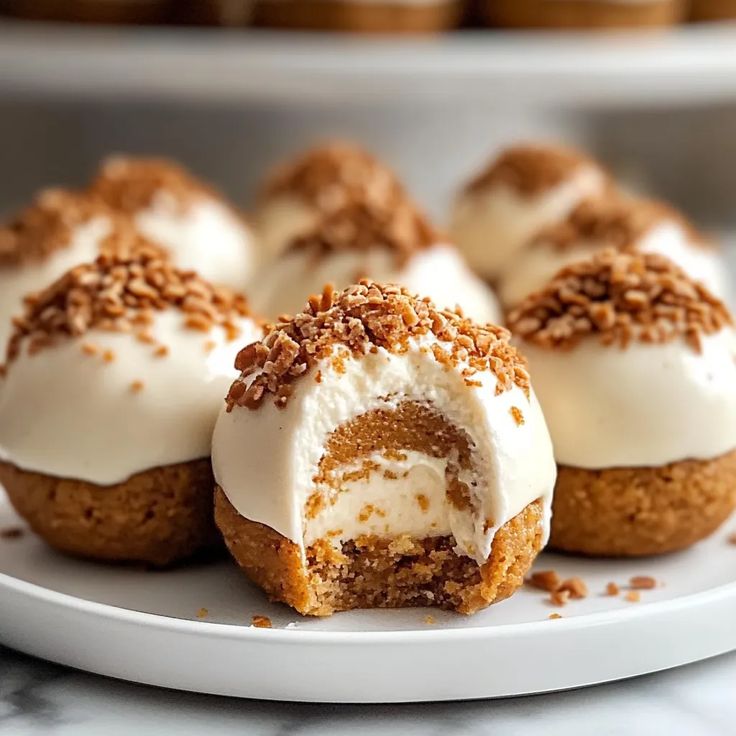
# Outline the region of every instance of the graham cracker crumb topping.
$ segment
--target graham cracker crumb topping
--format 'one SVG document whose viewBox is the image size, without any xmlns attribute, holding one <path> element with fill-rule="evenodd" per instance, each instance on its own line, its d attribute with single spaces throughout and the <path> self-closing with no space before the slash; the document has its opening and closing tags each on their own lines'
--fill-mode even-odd
<svg viewBox="0 0 736 736">
<path fill-rule="evenodd" d="M 610 195 L 584 200 L 563 221 L 542 229 L 532 241 L 532 247 L 542 246 L 565 250 L 583 243 L 625 250 L 636 250 L 641 239 L 655 227 L 666 222 L 676 223 L 686 232 L 689 243 L 705 245 L 706 240 L 682 215 L 664 203 L 643 199 L 626 199 Z"/>
<path fill-rule="evenodd" d="M 587 336 L 597 336 L 603 345 L 614 345 L 624 348 L 633 341 L 648 343 L 667 343 L 682 338 L 698 353 L 701 348 L 701 338 L 732 324 L 732 317 L 722 302 L 668 259 L 656 254 L 626 253 L 605 249 L 589 259 L 575 263 L 561 270 L 544 289 L 529 296 L 509 315 L 508 324 L 513 333 L 540 347 L 571 349 Z"/>
<path fill-rule="evenodd" d="M 7 224 L 0 228 L 0 268 L 17 267 L 42 261 L 57 251 L 69 246 L 75 230 L 97 217 L 103 217 L 110 221 L 111 229 L 119 230 L 125 227 L 124 221 L 98 198 L 81 192 L 59 189 L 49 189 L 40 193 L 33 202 Z M 104 250 L 109 237 L 100 246 Z"/>
<path fill-rule="evenodd" d="M 333 357 L 334 348 L 341 347 L 353 356 L 363 356 L 380 348 L 399 354 L 407 351 L 410 339 L 431 334 L 444 346 L 428 353 L 450 370 L 463 364 L 463 376 L 468 379 L 477 372 L 490 371 L 497 377 L 497 394 L 516 386 L 529 391 L 529 377 L 525 361 L 509 343 L 509 331 L 492 325 L 479 326 L 452 310 L 438 310 L 428 298 L 420 299 L 401 287 L 381 284 L 365 279 L 338 293 L 329 284 L 321 295 L 311 297 L 303 312 L 290 319 L 271 326 L 263 340 L 246 346 L 237 356 L 235 367 L 243 373 L 232 385 L 226 400 L 228 411 L 239 405 L 255 410 L 269 394 L 279 408 L 285 406 L 293 389 L 293 384 L 320 360 Z"/>
<path fill-rule="evenodd" d="M 267 181 L 261 194 L 261 200 L 282 195 L 292 196 L 326 214 L 342 208 L 352 202 L 367 202 L 376 206 L 391 206 L 407 196 L 404 189 L 393 172 L 365 150 L 350 143 L 334 142 L 308 151 L 294 161 L 276 169 Z"/>
<path fill-rule="evenodd" d="M 134 332 L 151 323 L 154 312 L 174 308 L 182 312 L 184 326 L 193 329 L 210 329 L 216 326 L 222 327 L 230 334 L 239 333 L 238 321 L 249 314 L 245 298 L 222 288 L 214 287 L 193 272 L 179 271 L 154 247 L 141 239 L 137 247 L 127 252 L 102 255 L 92 263 L 81 265 L 69 271 L 45 290 L 27 298 L 25 315 L 15 320 L 15 328 L 8 345 L 7 363 L 19 356 L 22 341 L 28 339 L 28 350 L 32 353 L 55 344 L 60 339 L 82 336 L 94 329 L 117 332 Z M 102 357 L 108 363 L 115 359 L 115 354 L 107 350 Z M 86 347 L 89 343 L 83 343 L 82 351 L 97 352 Z"/>
<path fill-rule="evenodd" d="M 251 626 L 258 628 L 272 628 L 272 624 L 271 620 L 268 616 L 260 615 L 253 615 L 251 621 Z"/>
<path fill-rule="evenodd" d="M 532 197 L 543 193 L 569 179 L 583 166 L 589 166 L 600 170 L 600 166 L 591 159 L 578 151 L 559 146 L 518 145 L 506 149 L 485 168 L 480 174 L 470 181 L 465 190 L 467 193 L 478 192 L 502 184 L 514 190 L 520 195 Z M 606 176 L 601 169 L 602 176 Z"/>
</svg>

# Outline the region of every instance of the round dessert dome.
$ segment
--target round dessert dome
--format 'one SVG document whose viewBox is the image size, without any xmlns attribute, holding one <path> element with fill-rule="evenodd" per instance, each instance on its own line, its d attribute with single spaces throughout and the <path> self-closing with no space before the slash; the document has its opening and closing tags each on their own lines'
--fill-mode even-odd
<svg viewBox="0 0 736 736">
<path fill-rule="evenodd" d="M 623 253 L 606 248 L 589 259 L 564 268 L 544 288 L 528 297 L 509 316 L 509 324 L 529 362 L 552 437 L 559 469 L 555 495 L 551 543 L 558 548 L 588 554 L 633 556 L 659 553 L 683 548 L 710 534 L 734 510 L 736 476 L 736 338 L 730 314 L 721 301 L 664 256 L 651 253 Z"/>
<path fill-rule="evenodd" d="M 676 211 L 659 201 L 608 196 L 586 200 L 577 206 L 566 219 L 542 230 L 530 241 L 529 245 L 510 262 L 498 281 L 498 292 L 504 306 L 509 308 L 520 302 L 531 293 L 543 287 L 564 266 L 590 257 L 602 248 L 610 247 L 629 252 L 658 253 L 667 257 L 686 271 L 693 279 L 701 281 L 713 292 L 720 295 L 725 292 L 725 268 L 721 261 L 718 250 L 699 233 Z"/>
<path fill-rule="evenodd" d="M 365 280 L 338 293 L 329 288 L 312 298 L 300 314 L 272 326 L 265 338 L 242 349 L 235 364 L 243 373 L 232 385 L 213 434 L 213 464 L 216 481 L 216 521 L 233 556 L 248 575 L 273 598 L 287 603 L 303 614 L 322 615 L 357 607 L 438 606 L 471 613 L 513 593 L 546 540 L 555 470 L 550 439 L 523 360 L 508 342 L 508 332 L 492 325 L 479 326 L 451 311 L 437 309 L 428 298 L 419 299 L 405 290 Z"/>
<path fill-rule="evenodd" d="M 91 192 L 112 208 L 130 217 L 143 236 L 169 250 L 172 261 L 178 268 L 194 270 L 212 283 L 243 291 L 255 268 L 256 254 L 252 235 L 242 216 L 211 187 L 197 179 L 176 163 L 162 159 L 113 157 L 103 162 L 90 187 Z"/>
<path fill-rule="evenodd" d="M 403 187 L 392 170 L 362 148 L 351 143 L 337 141 L 310 149 L 294 160 L 276 168 L 267 179 L 260 193 L 255 219 L 260 243 L 266 257 L 278 256 L 295 239 L 315 229 L 323 218 L 353 202 L 362 203 L 375 207 L 386 208 L 407 197 Z"/>
<path fill-rule="evenodd" d="M 602 194 L 611 186 L 608 174 L 594 161 L 581 153 L 559 146 L 519 145 L 505 150 L 470 181 L 456 198 L 451 219 L 450 234 L 472 268 L 484 278 L 493 281 L 539 229 L 564 219 L 571 210 L 584 199 Z"/>
<path fill-rule="evenodd" d="M 40 193 L 33 203 L 0 228 L 0 355 L 4 354 L 5 346 L 12 330 L 12 318 L 23 312 L 23 301 L 26 296 L 45 287 L 73 267 L 93 260 L 101 253 L 125 245 L 135 235 L 124 219 L 98 199 L 84 193 L 59 189 L 50 189 Z"/>
<path fill-rule="evenodd" d="M 497 322 L 499 317 L 497 301 L 491 289 L 471 272 L 454 246 L 446 242 L 411 203 L 402 200 L 387 208 L 359 203 L 352 203 L 323 218 L 312 231 L 293 240 L 282 255 L 264 267 L 252 290 L 252 303 L 258 312 L 272 318 L 282 314 L 293 314 L 301 308 L 307 296 L 321 291 L 325 283 L 332 283 L 341 288 L 364 276 L 398 284 L 427 295 L 442 307 L 454 308 L 459 305 L 469 317 L 481 322 Z"/>
<path fill-rule="evenodd" d="M 193 274 L 175 269 L 156 248 L 139 241 L 139 245 L 123 256 L 118 251 L 72 269 L 45 290 L 29 298 L 24 316 L 17 320 L 0 381 L 0 479 L 16 509 L 49 544 L 70 553 L 107 560 L 136 560 L 163 565 L 191 554 L 214 540 L 212 520 L 212 481 L 209 458 L 211 434 L 222 398 L 234 376 L 235 346 L 260 337 L 262 330 L 250 316 L 244 299 Z"/>
</svg>

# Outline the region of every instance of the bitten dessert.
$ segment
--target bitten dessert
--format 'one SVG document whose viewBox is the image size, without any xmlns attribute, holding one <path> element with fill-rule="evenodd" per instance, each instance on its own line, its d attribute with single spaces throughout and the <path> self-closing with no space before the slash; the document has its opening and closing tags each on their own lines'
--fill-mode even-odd
<svg viewBox="0 0 736 736">
<path fill-rule="evenodd" d="M 223 395 L 236 374 L 232 367 L 237 344 L 258 338 L 262 331 L 249 315 L 244 299 L 207 283 L 197 275 L 175 269 L 156 249 L 142 243 L 128 255 L 101 256 L 94 262 L 76 267 L 31 299 L 10 340 L 0 385 L 0 480 L 16 510 L 48 544 L 67 553 L 106 561 L 134 561 L 163 566 L 190 556 L 217 541 L 212 515 L 212 477 L 209 456 L 212 430 Z"/>
<path fill-rule="evenodd" d="M 519 303 L 525 297 L 543 287 L 563 266 L 588 258 L 603 248 L 610 247 L 629 252 L 649 252 L 664 255 L 685 270 L 693 279 L 701 281 L 714 293 L 721 295 L 727 290 L 724 277 L 725 270 L 717 249 L 675 210 L 659 202 L 640 199 L 630 199 L 611 195 L 584 201 L 573 210 L 565 220 L 541 230 L 511 262 L 499 280 L 498 289 L 503 304 L 507 308 Z"/>
<path fill-rule="evenodd" d="M 256 19 L 262 25 L 294 29 L 389 33 L 402 32 L 410 33 L 423 32 L 434 32 L 449 29 L 459 25 L 463 15 L 465 3 L 461 0 L 259 0 L 256 9 Z"/>
<path fill-rule="evenodd" d="M 558 475 L 554 498 L 551 544 L 558 549 L 590 555 L 633 556 L 657 554 L 685 548 L 712 533 L 730 514 L 736 504 L 736 340 L 731 316 L 722 302 L 667 259 L 657 254 L 622 253 L 607 248 L 588 260 L 566 267 L 542 290 L 528 297 L 510 316 L 510 326 L 528 358 L 555 447 Z"/>
<path fill-rule="evenodd" d="M 125 220 L 102 202 L 86 193 L 57 189 L 50 189 L 40 193 L 31 204 L 0 228 L 0 355 L 4 355 L 4 350 L 12 329 L 12 318 L 23 311 L 23 300 L 26 295 L 45 287 L 74 266 L 94 260 L 99 254 L 130 244 L 135 238 L 135 233 Z"/>
<path fill-rule="evenodd" d="M 375 207 L 391 207 L 395 202 L 408 198 L 405 190 L 393 172 L 369 153 L 356 145 L 343 142 L 333 142 L 307 151 L 293 161 L 276 168 L 266 181 L 259 195 L 255 220 L 260 244 L 266 257 L 277 256 L 297 237 L 313 230 L 323 218 L 351 203 L 363 203 Z"/>
<path fill-rule="evenodd" d="M 144 237 L 167 248 L 176 267 L 194 270 L 210 282 L 237 290 L 244 290 L 255 265 L 255 252 L 252 237 L 244 220 L 218 193 L 173 162 L 160 159 L 113 157 L 104 162 L 89 190 L 111 207 L 129 216 Z"/>
<path fill-rule="evenodd" d="M 674 25 L 684 18 L 685 0 L 483 0 L 487 20 L 493 25 L 514 28 L 593 29 L 635 28 L 660 27 Z"/>
<path fill-rule="evenodd" d="M 421 290 L 442 307 L 453 308 L 459 305 L 469 317 L 481 322 L 497 322 L 499 317 L 497 301 L 490 288 L 470 271 L 455 247 L 445 242 L 424 217 L 409 201 L 401 199 L 389 206 L 381 207 L 359 202 L 351 203 L 323 218 L 311 232 L 295 238 L 280 256 L 265 266 L 253 285 L 252 298 L 254 308 L 260 313 L 274 318 L 282 314 L 292 314 L 301 309 L 305 296 L 320 291 L 326 282 L 343 288 L 363 277 L 404 285 L 411 290 Z"/>
<path fill-rule="evenodd" d="M 337 294 L 330 288 L 310 299 L 302 314 L 273 326 L 264 339 L 242 349 L 235 364 L 243 372 L 231 388 L 213 435 L 213 463 L 216 480 L 216 521 L 231 552 L 246 574 L 273 599 L 285 602 L 303 614 L 322 616 L 352 608 L 434 606 L 471 613 L 513 594 L 547 537 L 550 498 L 555 472 L 550 439 L 525 366 L 503 328 L 478 325 L 399 288 L 365 280 Z"/>
<path fill-rule="evenodd" d="M 506 149 L 466 186 L 456 199 L 449 233 L 474 270 L 487 280 L 494 281 L 539 229 L 563 220 L 583 199 L 600 195 L 610 188 L 610 181 L 606 173 L 597 163 L 580 153 L 563 147 L 520 145 Z"/>
</svg>

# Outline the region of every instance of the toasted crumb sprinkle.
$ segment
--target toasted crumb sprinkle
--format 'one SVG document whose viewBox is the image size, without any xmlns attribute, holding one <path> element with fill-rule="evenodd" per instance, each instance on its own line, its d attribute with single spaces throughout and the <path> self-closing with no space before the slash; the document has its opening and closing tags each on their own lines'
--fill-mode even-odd
<svg viewBox="0 0 736 736">
<path fill-rule="evenodd" d="M 571 178 L 584 165 L 598 170 L 603 178 L 608 178 L 600 166 L 591 159 L 580 152 L 561 146 L 517 145 L 506 149 L 466 186 L 466 192 L 483 191 L 499 184 L 504 185 L 527 197 L 541 194 Z"/>
<path fill-rule="evenodd" d="M 665 343 L 683 338 L 696 352 L 701 350 L 701 338 L 732 324 L 732 318 L 726 306 L 703 286 L 666 258 L 657 254 L 625 253 L 605 248 L 589 259 L 575 263 L 561 270 L 544 289 L 529 296 L 510 313 L 508 322 L 512 332 L 531 343 L 544 348 L 571 349 L 587 336 L 597 336 L 602 344 L 624 348 L 633 341 L 648 343 Z"/>
<path fill-rule="evenodd" d="M 424 494 L 420 494 L 422 493 L 416 495 L 417 502 L 421 510 L 426 513 L 430 507 L 430 503 L 428 497 Z"/>
<path fill-rule="evenodd" d="M 134 393 L 140 393 L 144 388 L 144 382 L 141 380 L 134 380 L 130 385 L 130 390 Z"/>
<path fill-rule="evenodd" d="M 100 351 L 99 347 L 91 343 L 86 342 L 81 345 L 81 349 L 83 353 L 90 356 L 94 356 L 98 355 Z"/>
<path fill-rule="evenodd" d="M 518 427 L 524 425 L 525 421 L 522 411 L 516 406 L 512 406 L 510 409 L 510 413 L 515 422 Z"/>
<path fill-rule="evenodd" d="M 207 608 L 201 607 L 197 612 L 197 618 L 202 619 L 206 618 L 209 614 L 209 612 Z"/>
<path fill-rule="evenodd" d="M 560 584 L 559 589 L 561 591 L 567 591 L 570 593 L 570 597 L 574 599 L 581 599 L 588 596 L 588 589 L 586 583 L 578 576 L 565 580 Z"/>
<path fill-rule="evenodd" d="M 567 590 L 558 589 L 551 592 L 549 598 L 550 603 L 556 606 L 563 606 L 567 603 L 571 596 L 570 592 L 571 591 Z"/>
<path fill-rule="evenodd" d="M 253 615 L 251 621 L 251 626 L 258 628 L 272 628 L 272 623 L 270 618 L 266 616 L 260 615 Z"/>
<path fill-rule="evenodd" d="M 168 356 L 170 351 L 167 345 L 159 345 L 154 351 L 154 356 L 162 358 Z"/>
<path fill-rule="evenodd" d="M 424 617 L 424 623 L 427 625 L 433 625 L 436 623 L 436 619 L 431 615 L 428 615 Z"/>
<path fill-rule="evenodd" d="M 631 590 L 626 593 L 624 597 L 627 602 L 635 603 L 641 601 L 641 595 L 640 591 L 636 590 Z"/>
<path fill-rule="evenodd" d="M 618 596 L 620 591 L 619 586 L 614 582 L 609 582 L 606 586 L 606 595 L 611 596 Z"/>
<path fill-rule="evenodd" d="M 0 529 L 0 538 L 6 540 L 16 540 L 24 536 L 24 532 L 23 528 L 15 526 L 11 526 Z"/>
<path fill-rule="evenodd" d="M 728 543 L 732 545 L 736 545 L 736 533 L 732 533 L 727 539 Z"/>
<path fill-rule="evenodd" d="M 553 620 L 559 619 L 563 618 L 562 615 L 556 612 L 554 612 L 549 614 L 548 619 Z"/>
<path fill-rule="evenodd" d="M 204 350 L 207 354 L 211 352 L 216 348 L 217 344 L 214 340 L 209 340 L 204 342 Z"/>
<path fill-rule="evenodd" d="M 657 583 L 654 577 L 648 576 L 635 576 L 630 578 L 629 584 L 632 589 L 640 590 L 653 589 L 656 587 Z"/>
<path fill-rule="evenodd" d="M 380 348 L 399 354 L 408 350 L 410 339 L 431 334 L 444 346 L 430 354 L 449 369 L 464 363 L 463 376 L 485 370 L 492 372 L 497 380 L 496 393 L 500 394 L 516 385 L 528 394 L 529 380 L 526 362 L 509 342 L 509 331 L 492 325 L 479 326 L 450 310 L 438 310 L 428 298 L 420 299 L 401 287 L 376 283 L 367 279 L 338 293 L 328 286 L 322 294 L 310 297 L 304 311 L 288 321 L 272 325 L 263 340 L 246 346 L 237 356 L 235 367 L 243 373 L 231 386 L 227 399 L 228 412 L 238 405 L 256 410 L 269 393 L 278 407 L 285 406 L 297 380 L 308 372 L 320 360 L 349 355 L 363 356 Z"/>
<path fill-rule="evenodd" d="M 195 316 L 209 329 L 216 326 L 237 328 L 239 319 L 249 314 L 245 299 L 225 289 L 212 286 L 193 272 L 177 270 L 162 254 L 161 250 L 140 239 L 136 248 L 98 257 L 94 262 L 78 266 L 69 271 L 45 290 L 27 298 L 25 315 L 15 320 L 15 328 L 8 345 L 7 362 L 11 362 L 20 355 L 21 346 L 26 340 L 30 354 L 51 346 L 61 339 L 82 336 L 94 329 L 115 332 L 130 332 L 133 325 L 150 322 L 154 312 L 172 308 L 181 311 L 185 322 Z M 110 362 L 116 358 L 112 349 L 102 353 L 103 361 Z M 144 340 L 145 330 L 136 334 L 136 339 Z"/>
<path fill-rule="evenodd" d="M 547 592 L 553 592 L 558 590 L 562 581 L 558 573 L 553 570 L 546 570 L 544 571 L 534 572 L 526 582 L 534 587 Z"/>
</svg>

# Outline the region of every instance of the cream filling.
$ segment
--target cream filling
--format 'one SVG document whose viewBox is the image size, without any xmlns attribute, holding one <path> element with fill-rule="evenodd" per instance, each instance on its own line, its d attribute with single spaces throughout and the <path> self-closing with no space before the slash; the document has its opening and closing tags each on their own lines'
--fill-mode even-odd
<svg viewBox="0 0 736 736">
<path fill-rule="evenodd" d="M 733 330 L 725 329 L 702 340 L 702 353 L 697 353 L 682 340 L 665 344 L 632 343 L 627 349 L 603 346 L 595 339 L 588 339 L 569 351 L 548 350 L 524 343 L 523 347 L 553 440 L 557 462 L 588 469 L 615 467 L 658 466 L 687 459 L 712 459 L 736 448 L 736 341 Z"/>
<path fill-rule="evenodd" d="M 131 475 L 151 468 L 203 458 L 209 455 L 212 429 L 224 397 L 236 373 L 232 363 L 239 347 L 261 335 L 252 320 L 243 319 L 241 338 L 230 342 L 219 327 L 204 333 L 183 327 L 184 315 L 173 308 L 157 314 L 150 331 L 156 341 L 169 349 L 168 356 L 156 357 L 155 346 L 138 341 L 132 334 L 92 330 L 79 339 L 69 339 L 31 355 L 26 350 L 10 364 L 5 378 L 0 380 L 0 456 L 25 470 L 108 485 L 126 481 Z M 97 355 L 86 355 L 81 347 L 85 344 L 97 347 Z M 105 362 L 103 352 L 111 351 L 112 361 Z M 140 380 L 139 391 L 132 385 Z"/>
<path fill-rule="evenodd" d="M 336 349 L 344 359 L 338 370 L 329 358 L 321 360 L 308 374 L 297 380 L 286 407 L 279 410 L 268 395 L 256 411 L 237 406 L 232 412 L 221 411 L 215 428 L 212 451 L 215 478 L 237 511 L 246 518 L 265 524 L 304 549 L 305 504 L 314 490 L 314 481 L 329 435 L 344 423 L 374 409 L 396 409 L 403 401 L 418 401 L 432 407 L 450 424 L 466 433 L 472 446 L 471 464 L 475 472 L 470 484 L 474 512 L 450 521 L 460 552 L 483 563 L 488 557 L 496 530 L 532 502 L 542 497 L 546 508 L 544 535 L 546 539 L 552 490 L 556 473 L 550 438 L 538 403 L 533 393 L 528 397 L 518 387 L 496 394 L 496 377 L 488 371 L 474 375 L 480 386 L 467 386 L 460 371 L 466 366 L 448 370 L 428 352 L 437 339 L 427 336 L 410 342 L 406 353 L 396 354 L 383 349 L 353 358 L 342 348 Z M 525 420 L 520 426 L 514 419 L 512 406 L 520 410 Z M 314 378 L 317 369 L 322 377 L 319 383 Z"/>
<path fill-rule="evenodd" d="M 441 308 L 453 308 L 458 304 L 468 316 L 479 322 L 497 322 L 500 316 L 496 299 L 491 289 L 471 272 L 458 252 L 451 246 L 439 244 L 415 254 L 403 268 L 397 267 L 395 254 L 387 248 L 339 251 L 317 258 L 307 251 L 298 250 L 286 253 L 267 267 L 250 290 L 251 301 L 256 311 L 272 318 L 284 313 L 294 314 L 302 310 L 310 293 L 320 293 L 327 282 L 341 289 L 365 276 L 381 282 L 399 284 L 415 292 L 428 296 Z"/>
<path fill-rule="evenodd" d="M 251 275 L 255 259 L 252 239 L 246 227 L 223 205 L 214 199 L 203 197 L 182 211 L 180 204 L 164 190 L 158 192 L 150 206 L 136 213 L 135 218 L 136 225 L 142 234 L 170 250 L 175 264 L 178 268 L 194 270 L 210 282 L 239 291 L 244 290 Z"/>
<path fill-rule="evenodd" d="M 67 271 L 80 264 L 93 261 L 99 254 L 100 243 L 110 231 L 111 224 L 106 217 L 95 217 L 74 229 L 67 245 L 51 254 L 41 262 L 18 267 L 0 268 L 0 363 L 4 362 L 6 345 L 12 331 L 12 317 L 22 314 L 24 297 L 48 286 Z"/>
<path fill-rule="evenodd" d="M 531 197 L 522 195 L 502 183 L 480 191 L 462 194 L 455 203 L 450 230 L 451 236 L 473 269 L 485 278 L 496 279 L 535 233 L 544 227 L 562 220 L 585 198 L 601 193 L 607 184 L 599 169 L 584 165 L 566 181 L 540 194 Z"/>
</svg>

